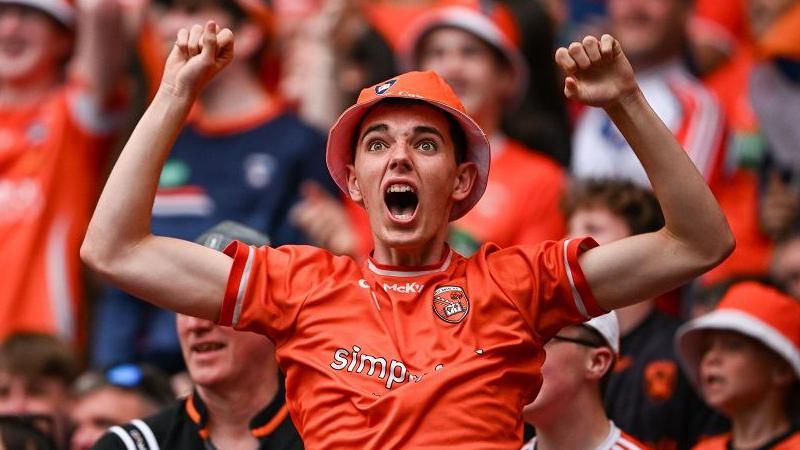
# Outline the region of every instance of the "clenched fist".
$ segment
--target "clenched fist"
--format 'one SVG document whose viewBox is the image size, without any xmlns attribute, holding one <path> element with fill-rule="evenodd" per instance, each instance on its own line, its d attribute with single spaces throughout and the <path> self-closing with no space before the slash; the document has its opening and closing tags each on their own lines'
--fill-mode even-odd
<svg viewBox="0 0 800 450">
<path fill-rule="evenodd" d="M 203 87 L 233 59 L 234 47 L 234 35 L 228 28 L 220 30 L 215 21 L 208 21 L 205 26 L 195 25 L 190 30 L 182 29 L 178 32 L 177 39 L 168 57 L 162 80 L 162 87 L 168 90 L 173 94 L 182 96 L 186 95 L 193 96 L 198 94 Z"/>
<path fill-rule="evenodd" d="M 587 36 L 580 42 L 574 42 L 570 44 L 568 49 L 563 47 L 557 50 L 555 56 L 556 61 L 567 74 L 564 91 L 566 96 L 591 106 L 604 107 L 609 107 L 638 91 L 638 85 L 635 79 L 632 67 L 623 53 L 619 42 L 609 34 L 603 34 L 600 40 L 592 36 Z"/>
</svg>

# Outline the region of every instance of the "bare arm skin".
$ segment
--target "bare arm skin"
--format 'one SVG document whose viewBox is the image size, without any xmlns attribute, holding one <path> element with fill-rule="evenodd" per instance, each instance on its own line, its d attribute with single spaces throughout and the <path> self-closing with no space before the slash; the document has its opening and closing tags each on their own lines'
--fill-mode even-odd
<svg viewBox="0 0 800 450">
<path fill-rule="evenodd" d="M 204 28 L 196 24 L 190 31 L 181 30 L 166 63 L 164 76 L 158 93 L 133 132 L 113 169 L 96 208 L 81 249 L 81 256 L 86 263 L 110 282 L 137 297 L 183 314 L 216 320 L 231 266 L 231 259 L 221 253 L 187 241 L 155 236 L 150 233 L 151 212 L 162 166 L 198 94 L 204 85 L 230 62 L 233 56 L 233 36 L 229 29 L 217 31 L 217 25 L 210 21 Z"/>
<path fill-rule="evenodd" d="M 565 83 L 565 94 L 588 105 L 602 107 L 622 133 L 641 162 L 650 180 L 665 217 L 665 226 L 657 232 L 633 236 L 592 249 L 581 256 L 580 265 L 600 306 L 608 310 L 631 305 L 679 286 L 719 264 L 732 252 L 735 244 L 728 223 L 705 181 L 671 132 L 654 112 L 641 93 L 630 65 L 616 40 L 609 35 L 603 35 L 599 41 L 593 37 L 587 37 L 580 43 L 572 43 L 568 49 L 560 48 L 556 53 L 556 60 L 568 76 Z"/>
</svg>

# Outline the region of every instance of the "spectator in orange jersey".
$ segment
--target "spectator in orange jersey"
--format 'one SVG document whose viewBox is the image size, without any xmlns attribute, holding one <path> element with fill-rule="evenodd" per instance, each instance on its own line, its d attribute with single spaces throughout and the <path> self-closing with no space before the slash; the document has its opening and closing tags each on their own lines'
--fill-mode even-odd
<svg viewBox="0 0 800 450">
<path fill-rule="evenodd" d="M 527 86 L 528 68 L 518 48 L 518 34 L 514 20 L 509 11 L 496 3 L 489 2 L 492 6 L 481 9 L 469 6 L 447 6 L 433 9 L 410 26 L 402 51 L 406 67 L 435 71 L 452 86 L 468 112 L 488 135 L 492 146 L 491 171 L 486 191 L 480 202 L 465 216 L 452 224 L 449 242 L 455 250 L 464 255 L 472 255 L 484 242 L 492 242 L 502 247 L 521 244 L 533 244 L 563 236 L 564 222 L 559 203 L 566 181 L 565 171 L 553 159 L 506 136 L 501 127 L 502 116 L 518 102 Z M 306 209 L 298 211 L 297 219 L 307 229 L 320 232 L 314 235 L 318 243 L 337 243 L 347 239 L 339 235 L 348 233 L 341 227 L 319 225 L 318 219 L 326 208 L 315 198 L 307 198 Z M 364 212 L 356 210 L 356 220 L 364 220 Z"/>
<path fill-rule="evenodd" d="M 729 418 L 732 424 L 731 432 L 703 440 L 695 446 L 695 450 L 755 449 L 772 450 L 791 450 L 800 448 L 800 425 L 798 411 L 800 404 L 800 302 L 771 287 L 755 282 L 744 282 L 731 287 L 715 310 L 684 325 L 677 335 L 676 343 L 684 370 L 709 405 Z"/>
<path fill-rule="evenodd" d="M 605 395 L 605 407 L 609 418 L 621 428 L 651 446 L 661 449 L 688 449 L 701 435 L 723 431 L 724 426 L 700 400 L 680 372 L 672 342 L 680 321 L 655 309 L 655 300 L 649 299 L 641 303 L 617 310 L 621 337 L 618 362 L 611 373 Z M 627 237 L 651 232 L 663 226 L 664 219 L 657 200 L 651 192 L 628 181 L 605 179 L 581 180 L 573 185 L 564 203 L 567 219 L 569 236 L 591 235 L 601 246 Z"/>
<path fill-rule="evenodd" d="M 307 245 L 255 246 L 235 241 L 221 253 L 190 242 L 151 234 L 152 205 L 163 163 L 198 94 L 233 58 L 233 33 L 210 22 L 181 30 L 165 67 L 163 85 L 128 141 L 108 180 L 81 250 L 84 260 L 115 284 L 158 305 L 241 330 L 256 331 L 274 340 L 276 357 L 286 374 L 287 406 L 308 448 L 518 448 L 522 439 L 521 406 L 533 401 L 541 384 L 542 346 L 562 328 L 657 295 L 720 263 L 735 246 L 725 220 L 703 178 L 645 100 L 619 44 L 612 36 L 588 37 L 556 51 L 555 58 L 567 74 L 564 93 L 580 102 L 605 108 L 632 144 L 652 179 L 666 219 L 663 229 L 597 247 L 591 237 L 501 248 L 488 242 L 472 257 L 461 256 L 446 245 L 448 224 L 464 215 L 480 200 L 489 178 L 490 147 L 485 134 L 464 109 L 451 87 L 434 71 L 408 72 L 362 90 L 357 103 L 342 114 L 330 132 L 326 162 L 338 187 L 367 210 L 376 250 L 365 264 Z"/>
<path fill-rule="evenodd" d="M 535 401 L 524 408 L 523 413 L 526 422 L 536 427 L 536 437 L 524 445 L 522 450 L 545 450 L 566 448 L 604 450 L 637 450 L 649 448 L 618 428 L 606 415 L 603 405 L 603 395 L 619 350 L 619 326 L 615 312 L 593 318 L 583 324 L 565 327 L 544 346 L 547 357 L 542 367 L 543 385 Z"/>
<path fill-rule="evenodd" d="M 0 339 L 16 331 L 24 330 L 58 334 L 69 339 L 79 338 L 82 323 L 79 319 L 84 296 L 78 249 L 97 196 L 112 131 L 121 118 L 115 98 L 126 48 L 126 37 L 121 28 L 123 13 L 119 0 L 79 0 L 76 6 L 66 0 L 0 0 L 0 212 L 0 253 L 4 270 L 0 291 Z"/>
</svg>

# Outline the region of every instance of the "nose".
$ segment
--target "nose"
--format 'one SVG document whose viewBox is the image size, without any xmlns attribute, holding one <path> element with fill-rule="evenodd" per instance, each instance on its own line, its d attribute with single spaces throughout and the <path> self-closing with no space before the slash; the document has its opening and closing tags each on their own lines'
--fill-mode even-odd
<svg viewBox="0 0 800 450">
<path fill-rule="evenodd" d="M 216 325 L 212 321 L 205 319 L 184 315 L 179 315 L 178 318 L 179 326 L 189 332 L 198 333 L 204 333 L 213 329 Z"/>
<path fill-rule="evenodd" d="M 720 360 L 720 356 L 719 347 L 716 343 L 711 343 L 701 358 L 700 363 L 701 366 L 709 366 L 718 364 Z"/>
<path fill-rule="evenodd" d="M 393 171 L 402 172 L 410 171 L 412 167 L 409 145 L 405 143 L 398 143 L 393 148 L 390 158 L 389 169 Z"/>
</svg>

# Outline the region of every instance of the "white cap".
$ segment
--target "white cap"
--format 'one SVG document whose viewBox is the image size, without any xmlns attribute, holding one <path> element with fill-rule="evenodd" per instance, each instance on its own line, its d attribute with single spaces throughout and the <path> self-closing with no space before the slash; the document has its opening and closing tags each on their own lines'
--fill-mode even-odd
<svg viewBox="0 0 800 450">
<path fill-rule="evenodd" d="M 606 341 L 609 347 L 613 350 L 615 354 L 619 354 L 620 344 L 620 332 L 618 319 L 615 311 L 612 311 L 603 315 L 595 317 L 583 324 L 596 330 Z"/>
<path fill-rule="evenodd" d="M 48 14 L 67 27 L 72 28 L 75 21 L 75 7 L 67 0 L 0 0 L 0 4 L 13 4 L 29 6 L 44 12 Z"/>
</svg>

